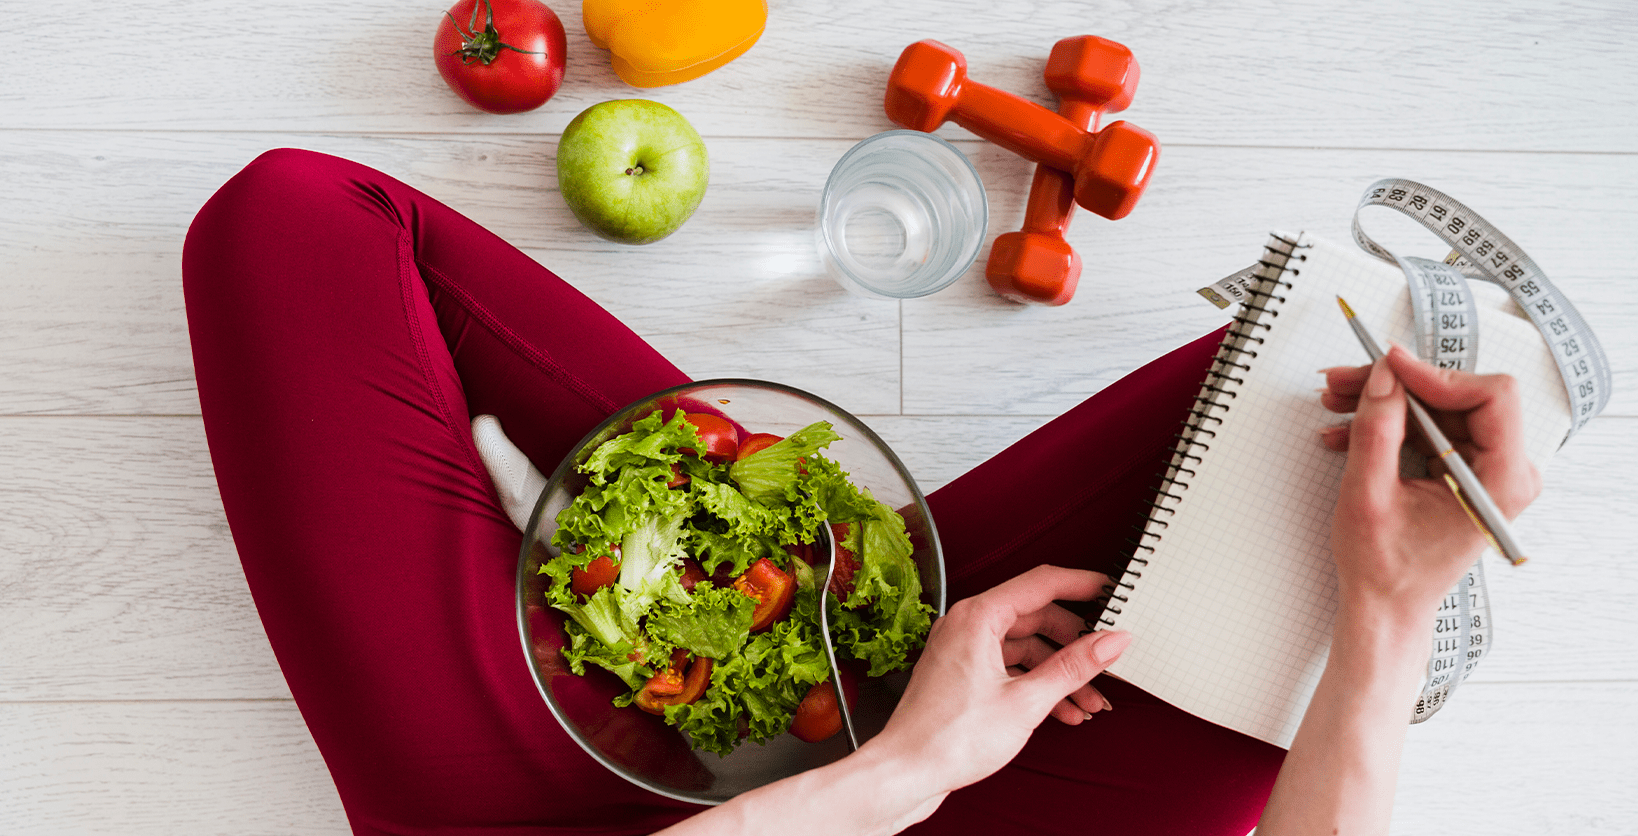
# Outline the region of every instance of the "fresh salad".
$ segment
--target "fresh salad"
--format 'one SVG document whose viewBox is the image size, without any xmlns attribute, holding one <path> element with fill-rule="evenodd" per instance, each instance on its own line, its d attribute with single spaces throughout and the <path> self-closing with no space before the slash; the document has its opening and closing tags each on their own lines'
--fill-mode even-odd
<svg viewBox="0 0 1638 836">
<path fill-rule="evenodd" d="M 819 629 L 819 527 L 829 526 L 837 548 L 830 619 L 838 656 L 874 677 L 910 666 L 909 655 L 924 644 L 933 610 L 920 601 L 922 588 L 903 518 L 819 452 L 840 437 L 827 422 L 814 423 L 784 438 L 759 432 L 742 439 L 736 426 L 713 413 L 656 410 L 595 449 L 579 470 L 589 477 L 584 491 L 558 515 L 552 543 L 560 552 L 539 570 L 550 577 L 546 603 L 568 614 L 564 657 L 577 675 L 593 664 L 616 674 L 631 689 L 614 700 L 662 716 L 690 737 L 697 748 L 726 755 L 746 739 L 761 743 L 788 730 L 805 740 L 825 739 L 842 726 Z"/>
</svg>

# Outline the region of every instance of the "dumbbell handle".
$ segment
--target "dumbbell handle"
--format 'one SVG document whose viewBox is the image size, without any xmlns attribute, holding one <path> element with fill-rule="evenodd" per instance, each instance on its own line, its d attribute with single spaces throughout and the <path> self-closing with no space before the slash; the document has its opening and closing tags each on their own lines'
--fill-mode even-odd
<svg viewBox="0 0 1638 836">
<path fill-rule="evenodd" d="M 959 101 L 950 112 L 950 119 L 983 138 L 1035 162 L 1066 172 L 1074 172 L 1092 135 L 1060 115 L 1026 99 L 968 79 L 961 84 Z"/>
<path fill-rule="evenodd" d="M 1029 195 L 1022 231 L 1063 237 L 1067 231 L 1076 206 L 1074 198 L 1074 177 L 1066 171 L 1042 163 L 1037 165 Z M 1075 127 L 1086 125 L 1088 132 L 1095 132 L 1102 109 L 1098 104 L 1064 98 L 1060 103 L 1058 114 Z"/>
</svg>

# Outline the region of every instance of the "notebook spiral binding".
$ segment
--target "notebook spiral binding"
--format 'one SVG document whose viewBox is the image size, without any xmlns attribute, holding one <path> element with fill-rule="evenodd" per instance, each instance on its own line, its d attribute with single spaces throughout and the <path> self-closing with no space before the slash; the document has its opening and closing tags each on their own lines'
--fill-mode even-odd
<svg viewBox="0 0 1638 836">
<path fill-rule="evenodd" d="M 1143 554 L 1156 551 L 1150 542 L 1162 540 L 1168 523 L 1159 512 L 1174 515 L 1195 472 L 1186 465 L 1203 461 L 1194 449 L 1209 450 L 1208 440 L 1217 437 L 1207 422 L 1223 423 L 1216 411 L 1226 412 L 1232 409 L 1232 402 L 1257 356 L 1256 347 L 1266 342 L 1262 333 L 1271 330 L 1280 310 L 1274 306 L 1285 301 L 1278 289 L 1292 286 L 1281 278 L 1284 274 L 1300 275 L 1300 267 L 1287 268 L 1293 260 L 1305 262 L 1307 243 L 1276 236 L 1266 249 L 1255 274 L 1257 281 L 1236 313 L 1180 431 L 1176 435 L 1171 459 L 1154 488 L 1155 499 L 1147 503 L 1151 508 L 1139 528 L 1137 537 L 1126 540 L 1135 550 L 1120 580 L 1104 587 L 1105 604 L 1097 622 L 1106 627 L 1117 626 L 1110 616 L 1122 614 L 1121 605 L 1130 600 L 1126 592 L 1134 591 L 1149 561 Z"/>
</svg>

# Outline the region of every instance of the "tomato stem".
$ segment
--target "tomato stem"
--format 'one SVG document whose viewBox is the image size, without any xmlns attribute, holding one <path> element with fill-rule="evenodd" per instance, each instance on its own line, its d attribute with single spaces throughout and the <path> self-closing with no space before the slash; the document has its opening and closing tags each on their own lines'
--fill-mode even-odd
<svg viewBox="0 0 1638 836">
<path fill-rule="evenodd" d="M 488 67 L 498 56 L 500 49 L 507 49 L 524 54 L 544 54 L 540 52 L 523 50 L 501 41 L 493 21 L 493 8 L 488 0 L 480 0 L 486 12 L 485 27 L 482 32 L 476 31 L 478 4 L 474 4 L 471 17 L 464 30 L 447 10 L 446 14 L 462 39 L 462 46 L 451 54 L 460 57 L 463 64 L 469 66 L 476 60 Z"/>
</svg>

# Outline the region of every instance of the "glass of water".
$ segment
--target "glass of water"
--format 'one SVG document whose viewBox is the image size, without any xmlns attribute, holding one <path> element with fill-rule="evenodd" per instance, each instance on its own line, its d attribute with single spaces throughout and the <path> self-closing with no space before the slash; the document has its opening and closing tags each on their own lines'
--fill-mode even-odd
<svg viewBox="0 0 1638 836">
<path fill-rule="evenodd" d="M 879 300 L 921 297 L 949 286 L 974 262 L 987 230 L 987 196 L 974 166 L 957 148 L 939 137 L 919 131 L 895 130 L 871 136 L 850 149 L 836 164 L 824 188 L 818 217 L 818 248 L 831 274 L 850 291 Z"/>
</svg>

